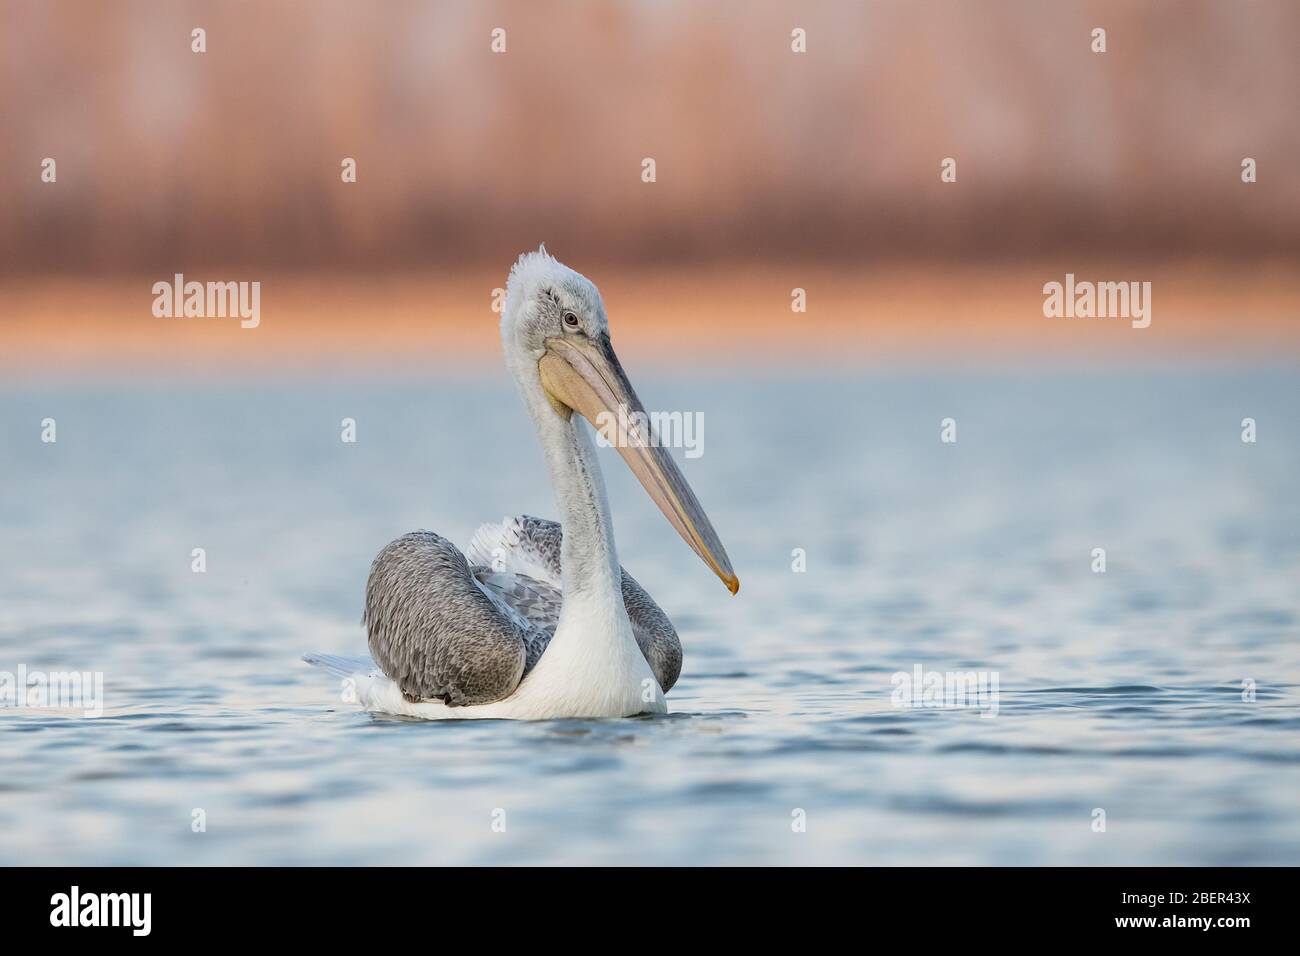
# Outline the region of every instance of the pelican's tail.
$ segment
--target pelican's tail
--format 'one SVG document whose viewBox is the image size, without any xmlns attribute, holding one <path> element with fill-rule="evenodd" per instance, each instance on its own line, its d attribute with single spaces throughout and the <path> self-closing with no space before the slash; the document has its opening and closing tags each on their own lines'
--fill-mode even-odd
<svg viewBox="0 0 1300 956">
<path fill-rule="evenodd" d="M 401 697 L 396 685 L 383 674 L 370 656 L 353 657 L 319 653 L 310 653 L 303 656 L 305 662 L 323 669 L 339 679 L 341 701 L 345 704 L 355 704 L 366 710 L 384 709 L 381 702 L 394 695 Z"/>
<path fill-rule="evenodd" d="M 334 675 L 345 678 L 350 677 L 369 676 L 378 669 L 374 661 L 368 656 L 351 657 L 320 653 L 309 653 L 304 655 L 302 659 L 309 664 L 319 667 Z"/>
<path fill-rule="evenodd" d="M 440 701 L 412 701 L 404 697 L 396 683 L 383 674 L 370 656 L 353 657 L 319 653 L 307 653 L 301 658 L 307 663 L 320 668 L 341 679 L 341 700 L 346 704 L 353 704 L 368 712 L 432 719 L 441 719 L 449 717 L 468 718 L 487 715 L 471 711 L 482 711 L 487 708 L 449 708 Z"/>
</svg>

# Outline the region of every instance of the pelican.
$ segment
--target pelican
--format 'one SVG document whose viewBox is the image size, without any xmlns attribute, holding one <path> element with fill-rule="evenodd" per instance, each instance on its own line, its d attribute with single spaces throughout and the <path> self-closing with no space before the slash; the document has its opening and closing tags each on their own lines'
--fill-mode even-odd
<svg viewBox="0 0 1300 956">
<path fill-rule="evenodd" d="M 605 487 L 586 420 L 615 445 L 639 481 L 686 543 L 735 595 L 740 585 L 720 539 L 676 464 L 647 427 L 645 411 L 612 349 L 605 308 L 595 284 L 549 255 L 544 248 L 522 255 L 509 272 L 500 330 L 506 362 L 541 442 L 560 516 L 560 523 L 522 515 L 478 528 L 465 554 L 437 533 L 416 530 L 389 543 L 372 562 L 363 616 L 371 656 L 355 658 L 310 653 L 304 659 L 344 678 L 348 696 L 369 711 L 432 719 L 502 719 L 606 718 L 668 712 L 665 696 L 680 675 L 681 643 L 668 617 L 619 563 Z"/>
</svg>

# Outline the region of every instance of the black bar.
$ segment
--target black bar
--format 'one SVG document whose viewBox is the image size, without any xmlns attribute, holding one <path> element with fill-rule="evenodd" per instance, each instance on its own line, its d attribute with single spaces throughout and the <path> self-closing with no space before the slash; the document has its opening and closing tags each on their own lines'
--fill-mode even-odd
<svg viewBox="0 0 1300 956">
<path fill-rule="evenodd" d="M 1259 941 L 1290 928 L 1293 870 L 1272 868 L 958 869 L 757 869 L 716 872 L 699 869 L 550 870 L 510 869 L 143 868 L 139 869 L 18 868 L 4 871 L 0 908 L 8 944 L 35 936 L 52 942 L 76 932 L 79 944 L 110 937 L 254 945 L 261 925 L 289 932 L 296 947 L 316 943 L 415 946 L 482 945 L 486 932 L 496 947 L 511 933 L 538 946 L 561 942 L 538 937 L 562 928 L 576 940 L 597 940 L 613 921 L 652 945 L 666 944 L 697 920 L 735 932 L 738 939 L 786 925 L 794 931 L 841 929 L 866 942 L 879 933 L 965 945 L 985 939 L 1011 939 L 1026 929 L 1058 935 L 1033 937 L 1040 944 L 1099 938 L 1182 943 L 1196 937 L 1220 942 Z M 98 894 L 149 894 L 148 935 L 143 936 L 143 895 L 133 910 L 118 896 L 103 911 L 122 913 L 117 927 L 53 926 L 69 909 L 74 885 L 85 916 L 100 909 Z"/>
</svg>

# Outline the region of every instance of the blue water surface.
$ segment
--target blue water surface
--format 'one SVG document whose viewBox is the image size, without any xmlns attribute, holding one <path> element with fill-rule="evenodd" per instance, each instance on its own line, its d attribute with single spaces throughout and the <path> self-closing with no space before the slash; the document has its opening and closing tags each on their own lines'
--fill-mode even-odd
<svg viewBox="0 0 1300 956">
<path fill-rule="evenodd" d="M 687 654 L 666 718 L 540 723 L 415 721 L 365 715 L 341 700 L 338 681 L 299 662 L 302 652 L 364 653 L 360 615 L 368 562 L 391 537 L 425 527 L 464 543 L 478 523 L 511 514 L 555 515 L 537 444 L 504 372 L 280 381 L 10 384 L 0 391 L 0 672 L 78 670 L 103 673 L 103 716 L 36 708 L 0 708 L 0 862 L 100 864 L 836 863 L 846 864 L 1300 864 L 1300 379 L 1294 366 L 1262 368 L 990 370 L 649 374 L 634 376 L 649 407 L 703 413 L 704 454 L 682 464 L 727 546 L 743 585 L 734 599 L 677 537 L 612 451 L 602 452 L 622 561 L 675 620 Z M 997 708 L 897 707 L 895 673 L 997 675 Z M 342 419 L 357 420 L 357 442 L 340 441 Z M 57 443 L 40 441 L 43 418 L 57 421 Z M 1241 441 L 1243 418 L 1256 420 L 1257 442 Z M 942 419 L 954 419 L 957 442 L 941 442 Z M 193 549 L 205 549 L 206 573 L 192 572 Z"/>
</svg>

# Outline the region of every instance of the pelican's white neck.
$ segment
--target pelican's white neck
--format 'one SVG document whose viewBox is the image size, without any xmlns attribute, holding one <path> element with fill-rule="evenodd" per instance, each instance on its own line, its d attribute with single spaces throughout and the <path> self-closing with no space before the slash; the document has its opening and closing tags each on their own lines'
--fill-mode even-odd
<svg viewBox="0 0 1300 956">
<path fill-rule="evenodd" d="M 536 371 L 536 360 L 508 353 L 508 362 L 539 436 L 557 502 L 563 534 L 561 552 L 561 582 L 565 608 L 579 604 L 604 613 L 625 614 L 622 603 L 621 576 L 606 489 L 588 429 L 575 413 L 567 419 L 557 412 L 546 395 Z"/>
<path fill-rule="evenodd" d="M 571 596 L 581 600 L 610 599 L 621 609 L 621 572 L 616 552 L 612 522 L 605 485 L 588 429 L 576 416 L 566 421 L 548 407 L 539 415 L 538 427 L 560 513 L 563 532 L 561 554 L 562 587 L 566 604 Z"/>
</svg>

